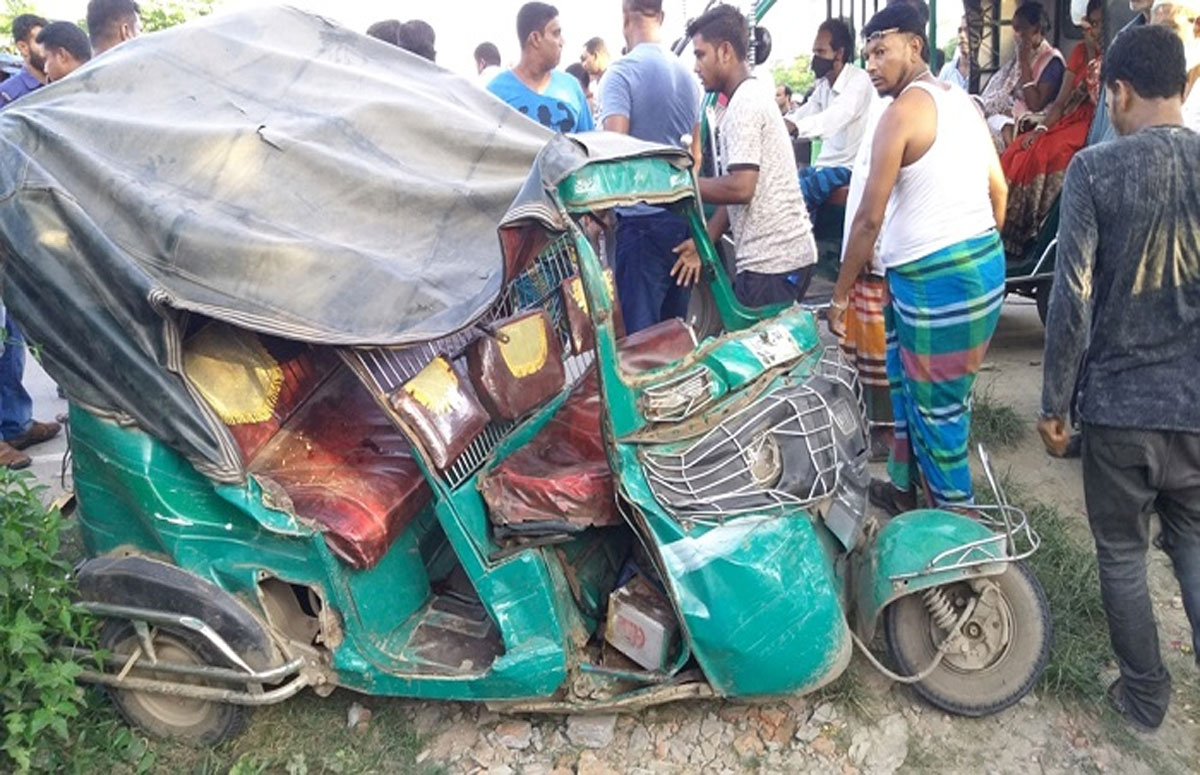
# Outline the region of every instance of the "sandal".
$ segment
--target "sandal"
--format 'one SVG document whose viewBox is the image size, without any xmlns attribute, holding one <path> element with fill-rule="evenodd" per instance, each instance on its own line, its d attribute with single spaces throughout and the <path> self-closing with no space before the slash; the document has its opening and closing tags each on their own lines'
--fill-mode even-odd
<svg viewBox="0 0 1200 775">
<path fill-rule="evenodd" d="M 33 421 L 27 431 L 7 441 L 7 444 L 17 450 L 23 450 L 31 446 L 49 441 L 58 435 L 62 426 L 56 422 L 45 423 Z"/>
<path fill-rule="evenodd" d="M 888 481 L 874 479 L 869 483 L 868 496 L 870 503 L 882 509 L 890 516 L 893 516 L 916 509 L 916 495 L 911 491 L 901 491 Z"/>
<path fill-rule="evenodd" d="M 31 465 L 31 460 L 30 456 L 15 449 L 7 443 L 0 442 L 0 467 L 6 468 L 12 470 L 19 470 L 27 468 Z"/>
</svg>

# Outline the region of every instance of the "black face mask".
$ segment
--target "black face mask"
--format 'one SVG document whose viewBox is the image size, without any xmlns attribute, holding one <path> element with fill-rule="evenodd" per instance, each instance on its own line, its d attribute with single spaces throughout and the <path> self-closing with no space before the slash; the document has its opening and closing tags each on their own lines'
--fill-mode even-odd
<svg viewBox="0 0 1200 775">
<path fill-rule="evenodd" d="M 823 78 L 833 69 L 834 63 L 834 59 L 830 58 L 812 56 L 810 64 L 811 69 L 817 78 Z"/>
</svg>

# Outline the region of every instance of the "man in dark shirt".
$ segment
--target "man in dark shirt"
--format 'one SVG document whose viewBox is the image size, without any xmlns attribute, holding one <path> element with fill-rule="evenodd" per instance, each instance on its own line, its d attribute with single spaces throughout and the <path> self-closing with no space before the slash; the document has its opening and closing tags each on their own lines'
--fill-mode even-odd
<svg viewBox="0 0 1200 775">
<path fill-rule="evenodd" d="M 1170 555 L 1193 633 L 1193 644 L 1200 653 L 1200 385 L 1195 378 L 1200 366 L 1200 136 L 1182 126 L 1181 108 L 1187 68 L 1180 39 L 1164 27 L 1147 26 L 1126 30 L 1113 42 L 1103 67 L 1111 120 L 1120 138 L 1081 151 L 1069 166 L 1062 193 L 1057 266 L 1048 316 L 1040 432 L 1049 452 L 1061 455 L 1069 439 L 1067 419 L 1080 370 L 1078 415 L 1083 424 L 1083 469 L 1086 507 L 1097 550 L 1102 595 L 1121 676 L 1109 689 L 1110 700 L 1137 728 L 1155 729 L 1163 722 L 1171 692 L 1171 679 L 1161 659 L 1145 569 L 1151 512 L 1157 512 L 1163 525 L 1159 545 Z"/>
<path fill-rule="evenodd" d="M 14 42 L 24 62 L 22 69 L 0 83 L 0 109 L 7 106 L 20 97 L 41 87 L 46 81 L 44 70 L 44 51 L 36 39 L 41 30 L 47 23 L 45 19 L 31 14 L 21 14 L 14 19 L 12 25 L 12 34 Z"/>
</svg>

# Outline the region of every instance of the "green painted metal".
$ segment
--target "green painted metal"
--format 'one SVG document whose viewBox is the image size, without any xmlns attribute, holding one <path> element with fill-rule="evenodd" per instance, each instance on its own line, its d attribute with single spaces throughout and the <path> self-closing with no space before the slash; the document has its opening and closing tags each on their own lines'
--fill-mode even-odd
<svg viewBox="0 0 1200 775">
<path fill-rule="evenodd" d="M 775 305 L 754 309 L 742 305 L 735 296 L 731 280 L 726 272 L 716 248 L 708 235 L 703 214 L 700 209 L 693 206 L 688 211 L 689 226 L 702 263 L 704 279 L 709 285 L 724 326 L 727 331 L 737 331 L 751 326 L 784 310 L 786 305 Z"/>
<path fill-rule="evenodd" d="M 290 535 L 265 528 L 270 521 L 256 483 L 249 481 L 240 494 L 232 487 L 214 485 L 174 451 L 136 428 L 123 427 L 73 406 L 71 415 L 75 474 L 81 529 L 89 556 L 127 551 L 162 558 L 237 595 L 249 608 L 264 616 L 256 590 L 263 575 L 314 588 L 340 617 L 344 640 L 333 649 L 332 662 L 339 685 L 373 693 L 444 699 L 511 699 L 541 697 L 552 693 L 566 678 L 568 634 L 576 643 L 587 625 L 576 611 L 569 586 L 553 557 L 554 570 L 540 551 L 533 549 L 491 566 L 481 550 L 489 546 L 482 503 L 472 480 L 414 521 L 375 568 L 357 571 L 344 565 L 328 549 L 320 532 L 301 525 Z M 452 677 L 433 675 L 404 652 L 402 645 L 431 593 L 422 557 L 440 555 L 438 541 L 425 545 L 441 529 L 501 630 L 508 652 L 476 675 Z"/>
<path fill-rule="evenodd" d="M 978 566 L 972 570 L 931 568 L 931 563 L 938 555 L 976 541 L 982 541 L 995 535 L 988 527 L 963 515 L 934 509 L 912 511 L 896 517 L 885 524 L 857 562 L 854 573 L 857 607 L 856 630 L 867 639 L 872 635 L 879 615 L 886 606 L 898 598 L 915 592 L 972 577 L 1001 574 L 1006 566 L 1005 557 L 998 554 L 1001 543 L 993 544 L 991 549 L 984 548 L 985 554 L 996 557 L 997 563 Z M 924 574 L 913 578 L 895 579 L 914 573 Z M 948 558 L 940 564 L 946 567 L 954 558 Z"/>
<path fill-rule="evenodd" d="M 639 201 L 672 202 L 694 195 L 694 181 L 689 170 L 660 157 L 641 157 L 614 162 L 590 164 L 564 179 L 557 187 L 557 194 L 564 207 L 571 212 L 582 212 L 609 208 L 615 205 Z"/>
<path fill-rule="evenodd" d="M 683 525 L 661 510 L 644 478 L 634 445 L 619 444 L 622 492 L 637 506 L 643 532 L 651 539 L 690 648 L 715 691 L 728 697 L 807 692 L 835 678 L 850 661 L 851 644 L 833 559 L 818 534 L 821 529 L 804 510 L 781 515 L 745 516 L 719 526 Z"/>
</svg>

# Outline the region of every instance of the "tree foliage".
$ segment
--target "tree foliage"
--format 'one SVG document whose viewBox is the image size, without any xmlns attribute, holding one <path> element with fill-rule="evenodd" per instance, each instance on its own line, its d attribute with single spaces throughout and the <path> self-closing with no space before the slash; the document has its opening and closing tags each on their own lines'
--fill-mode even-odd
<svg viewBox="0 0 1200 775">
<path fill-rule="evenodd" d="M 139 4 L 141 8 L 141 24 L 144 32 L 153 32 L 182 24 L 192 19 L 212 14 L 216 0 L 143 0 Z"/>
<path fill-rule="evenodd" d="M 4 0 L 0 7 L 0 38 L 3 42 L 2 51 L 16 54 L 16 47 L 11 35 L 13 21 L 17 16 L 27 13 L 37 13 L 34 4 L 28 0 Z"/>
<path fill-rule="evenodd" d="M 815 77 L 810 68 L 810 57 L 806 53 L 798 56 L 791 62 L 782 61 L 774 63 L 771 70 L 773 79 L 776 86 L 785 84 L 791 87 L 793 94 L 798 97 L 808 92 L 815 83 Z"/>
</svg>

